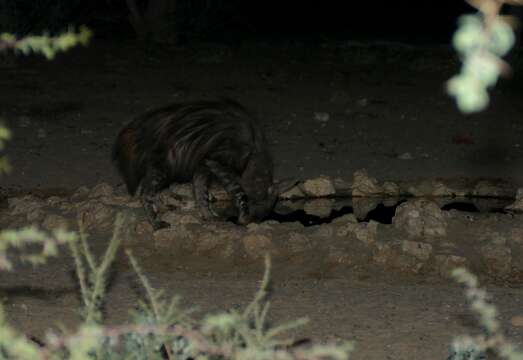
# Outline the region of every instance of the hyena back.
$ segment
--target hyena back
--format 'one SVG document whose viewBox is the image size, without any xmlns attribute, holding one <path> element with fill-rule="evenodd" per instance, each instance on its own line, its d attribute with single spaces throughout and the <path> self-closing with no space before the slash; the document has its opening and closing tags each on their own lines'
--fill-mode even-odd
<svg viewBox="0 0 523 360">
<path fill-rule="evenodd" d="M 211 181 L 219 181 L 231 196 L 239 212 L 238 221 L 243 224 L 261 220 L 272 210 L 278 194 L 273 184 L 273 162 L 261 127 L 239 103 L 228 101 L 206 101 L 172 105 L 149 112 L 132 121 L 120 131 L 113 149 L 113 159 L 131 195 L 139 194 L 147 216 L 157 229 L 168 225 L 158 220 L 158 213 L 155 203 L 155 195 L 172 183 L 192 182 L 196 205 L 202 216 L 207 219 L 213 216 L 209 208 L 208 189 Z"/>
</svg>

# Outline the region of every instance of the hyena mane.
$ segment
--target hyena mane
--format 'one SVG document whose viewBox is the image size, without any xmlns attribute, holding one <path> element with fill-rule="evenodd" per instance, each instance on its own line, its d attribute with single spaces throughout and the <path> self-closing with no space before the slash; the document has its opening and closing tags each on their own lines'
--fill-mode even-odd
<svg viewBox="0 0 523 360">
<path fill-rule="evenodd" d="M 261 125 L 245 108 L 230 99 L 218 101 L 202 101 L 171 105 L 145 113 L 132 121 L 120 131 L 113 149 L 113 159 L 131 195 L 139 194 L 146 212 L 156 228 L 168 225 L 158 221 L 155 203 L 155 194 L 172 183 L 192 182 L 197 207 L 204 218 L 213 217 L 209 207 L 208 188 L 211 181 L 218 181 L 232 197 L 239 212 L 239 223 L 245 223 L 262 220 L 270 211 L 276 200 L 278 191 L 273 185 L 273 161 Z"/>
</svg>

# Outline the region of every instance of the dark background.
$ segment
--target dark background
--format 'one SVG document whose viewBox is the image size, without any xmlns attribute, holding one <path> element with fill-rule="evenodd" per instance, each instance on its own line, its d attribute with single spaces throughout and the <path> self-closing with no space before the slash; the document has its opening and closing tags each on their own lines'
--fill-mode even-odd
<svg viewBox="0 0 523 360">
<path fill-rule="evenodd" d="M 306 1 L 288 0 L 284 1 L 270 0 L 258 1 L 250 0 L 177 0 L 176 11 L 168 16 L 177 34 L 177 42 L 202 40 L 207 41 L 239 41 L 255 39 L 277 40 L 282 39 L 310 40 L 335 39 L 360 40 L 373 39 L 402 41 L 416 43 L 441 43 L 448 42 L 459 15 L 474 10 L 464 1 L 457 0 L 435 1 L 414 1 L 410 0 L 388 1 L 344 1 L 334 0 Z M 1 0 L 0 5 L 0 30 L 23 34 L 40 32 L 45 29 L 56 31 L 64 29 L 67 24 L 87 24 L 93 29 L 98 37 L 131 38 L 135 36 L 128 19 L 128 9 L 125 0 Z M 144 9 L 148 1 L 138 0 L 138 5 Z"/>
</svg>

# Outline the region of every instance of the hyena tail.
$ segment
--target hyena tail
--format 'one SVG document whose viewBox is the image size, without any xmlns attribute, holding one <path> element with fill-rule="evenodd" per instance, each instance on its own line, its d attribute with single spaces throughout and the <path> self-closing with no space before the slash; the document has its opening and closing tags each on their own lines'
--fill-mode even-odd
<svg viewBox="0 0 523 360">
<path fill-rule="evenodd" d="M 127 127 L 122 130 L 118 136 L 113 148 L 112 158 L 124 181 L 130 195 L 135 195 L 141 181 L 145 175 L 145 170 L 140 162 L 141 155 L 137 145 L 137 134 L 136 129 Z"/>
</svg>

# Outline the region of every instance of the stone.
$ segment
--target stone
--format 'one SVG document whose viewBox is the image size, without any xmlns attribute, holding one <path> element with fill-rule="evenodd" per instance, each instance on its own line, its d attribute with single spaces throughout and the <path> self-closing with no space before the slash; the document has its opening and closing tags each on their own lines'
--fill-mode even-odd
<svg viewBox="0 0 523 360">
<path fill-rule="evenodd" d="M 300 253 L 304 252 L 312 248 L 312 241 L 305 235 L 300 233 L 292 232 L 288 234 L 286 244 L 291 254 Z"/>
<path fill-rule="evenodd" d="M 134 229 L 136 234 L 141 235 L 152 234 L 154 231 L 154 229 L 151 223 L 147 220 L 143 220 L 137 222 Z"/>
<path fill-rule="evenodd" d="M 39 198 L 32 195 L 27 195 L 19 197 L 8 198 L 8 204 L 9 214 L 14 216 L 15 215 L 27 215 L 29 212 L 44 206 L 44 202 Z"/>
<path fill-rule="evenodd" d="M 364 168 L 359 170 L 355 171 L 353 176 L 352 195 L 354 197 L 366 197 L 379 195 L 383 195 L 383 189 L 378 183 L 377 179 L 370 176 Z"/>
<path fill-rule="evenodd" d="M 96 200 L 89 200 L 80 204 L 77 211 L 77 216 L 83 225 L 86 230 L 96 227 L 100 228 L 104 228 L 108 226 L 112 226 L 114 214 L 115 213 L 114 209 Z"/>
<path fill-rule="evenodd" d="M 155 247 L 174 249 L 191 249 L 194 245 L 194 241 L 197 241 L 197 237 L 195 233 L 189 229 L 183 226 L 175 228 L 165 228 L 154 231 L 153 235 Z"/>
<path fill-rule="evenodd" d="M 69 226 L 69 223 L 67 219 L 66 219 L 62 216 L 54 214 L 48 214 L 42 223 L 42 227 L 47 230 L 50 231 L 60 228 L 67 230 Z"/>
<path fill-rule="evenodd" d="M 330 177 L 325 176 L 321 176 L 313 179 L 306 180 L 301 186 L 302 191 L 307 195 L 313 197 L 324 197 L 332 195 L 336 193 L 333 183 Z"/>
<path fill-rule="evenodd" d="M 444 255 L 440 254 L 435 256 L 435 262 L 436 268 L 441 277 L 447 278 L 451 278 L 451 272 L 455 269 L 461 267 L 469 267 L 469 261 L 464 257 L 456 255 Z"/>
<path fill-rule="evenodd" d="M 343 179 L 339 177 L 335 177 L 337 178 L 334 178 L 333 183 L 336 193 L 337 196 L 345 196 L 352 195 L 352 183 Z"/>
<path fill-rule="evenodd" d="M 325 224 L 321 225 L 317 225 L 312 227 L 308 227 L 311 234 L 311 238 L 324 238 L 329 239 L 335 236 L 335 227 L 329 224 Z"/>
<path fill-rule="evenodd" d="M 401 243 L 401 248 L 403 252 L 409 255 L 413 256 L 419 260 L 423 261 L 427 261 L 430 257 L 432 253 L 433 248 L 431 244 L 407 240 L 403 240 Z"/>
<path fill-rule="evenodd" d="M 165 213 L 161 216 L 161 220 L 166 222 L 175 227 L 179 225 L 194 224 L 202 224 L 203 222 L 199 215 L 195 213 L 186 213 L 180 212 L 170 211 Z"/>
<path fill-rule="evenodd" d="M 355 216 L 354 214 L 346 214 L 333 220 L 331 223 L 335 225 L 341 225 L 347 223 L 354 223 L 352 224 L 358 223 L 358 221 Z"/>
<path fill-rule="evenodd" d="M 444 183 L 443 182 L 431 179 L 427 179 L 415 184 L 408 187 L 408 192 L 414 196 L 419 197 L 427 196 L 440 197 L 447 197 L 463 195 L 465 194 L 457 190 L 451 188 Z"/>
<path fill-rule="evenodd" d="M 400 189 L 399 185 L 393 182 L 387 181 L 385 182 L 384 182 L 382 187 L 383 189 L 384 194 L 388 196 L 399 196 L 400 194 Z"/>
<path fill-rule="evenodd" d="M 177 184 L 172 184 L 166 192 L 167 193 L 176 196 L 180 198 L 193 199 L 193 189 L 191 184 L 187 183 L 181 184 L 179 184 L 175 183 Z"/>
<path fill-rule="evenodd" d="M 334 203 L 334 199 L 321 198 L 319 199 L 313 199 L 306 202 L 304 206 L 304 210 L 306 214 L 311 215 L 317 216 L 322 218 L 327 217 L 331 214 Z"/>
<path fill-rule="evenodd" d="M 377 228 L 378 223 L 373 221 L 368 222 L 370 223 L 348 223 L 343 226 L 338 227 L 336 231 L 336 235 L 340 237 L 345 237 L 350 234 L 354 234 L 357 239 L 363 243 L 368 246 L 373 244 L 376 242 Z"/>
<path fill-rule="evenodd" d="M 517 190 L 515 202 L 505 207 L 506 210 L 509 210 L 523 212 L 523 188 L 520 188 Z"/>
<path fill-rule="evenodd" d="M 305 195 L 299 187 L 300 186 L 293 186 L 292 188 L 280 194 L 279 195 L 279 199 L 285 200 L 296 199 L 304 198 L 306 196 Z"/>
<path fill-rule="evenodd" d="M 247 256 L 252 259 L 259 259 L 264 257 L 268 253 L 273 253 L 273 245 L 272 238 L 269 234 L 251 233 L 242 238 L 241 242 L 242 242 L 244 250 Z"/>
<path fill-rule="evenodd" d="M 47 206 L 56 207 L 60 207 L 63 202 L 65 201 L 64 198 L 56 196 L 51 196 L 45 200 Z"/>
<path fill-rule="evenodd" d="M 515 227 L 517 228 L 512 228 L 510 231 L 510 238 L 509 236 L 510 241 L 514 243 L 520 245 L 518 246 L 523 246 L 523 228 L 521 227 Z"/>
<path fill-rule="evenodd" d="M 81 200 L 79 199 L 84 199 L 88 196 L 90 192 L 89 188 L 85 186 L 80 186 L 71 196 L 71 200 L 76 201 Z"/>
<path fill-rule="evenodd" d="M 502 193 L 502 189 L 487 180 L 481 180 L 476 183 L 476 184 L 472 192 L 472 195 L 477 196 L 490 196 L 495 197 L 503 195 Z"/>
<path fill-rule="evenodd" d="M 92 198 L 103 197 L 101 196 L 107 197 L 113 195 L 114 189 L 112 186 L 106 183 L 102 183 L 95 185 L 90 191 L 88 196 Z"/>
<path fill-rule="evenodd" d="M 352 201 L 353 212 L 356 218 L 360 220 L 364 220 L 367 216 L 369 212 L 375 209 L 381 201 L 380 199 L 373 197 L 354 197 Z"/>
<path fill-rule="evenodd" d="M 46 213 L 46 212 L 41 209 L 43 208 L 34 208 L 29 211 L 26 216 L 27 221 L 31 222 L 32 223 L 38 222 L 45 217 Z"/>
<path fill-rule="evenodd" d="M 523 315 L 516 315 L 518 316 L 513 316 L 511 319 L 511 325 L 515 327 L 523 327 Z"/>
<path fill-rule="evenodd" d="M 425 199 L 415 199 L 399 205 L 394 216 L 393 221 L 394 226 L 398 229 L 406 231 L 411 237 L 442 237 L 446 235 L 446 230 L 448 225 L 443 212 L 435 202 Z"/>
<path fill-rule="evenodd" d="M 248 232 L 269 232 L 273 230 L 274 230 L 274 225 L 276 224 L 272 224 L 268 221 L 260 223 L 250 223 L 246 225 L 246 228 Z"/>
<path fill-rule="evenodd" d="M 512 263 L 512 256 L 510 248 L 503 246 L 492 244 L 488 244 L 480 247 L 480 252 L 482 257 L 482 261 L 485 266 L 487 271 L 489 275 L 494 275 L 497 277 L 505 278 L 510 275 Z"/>
</svg>

